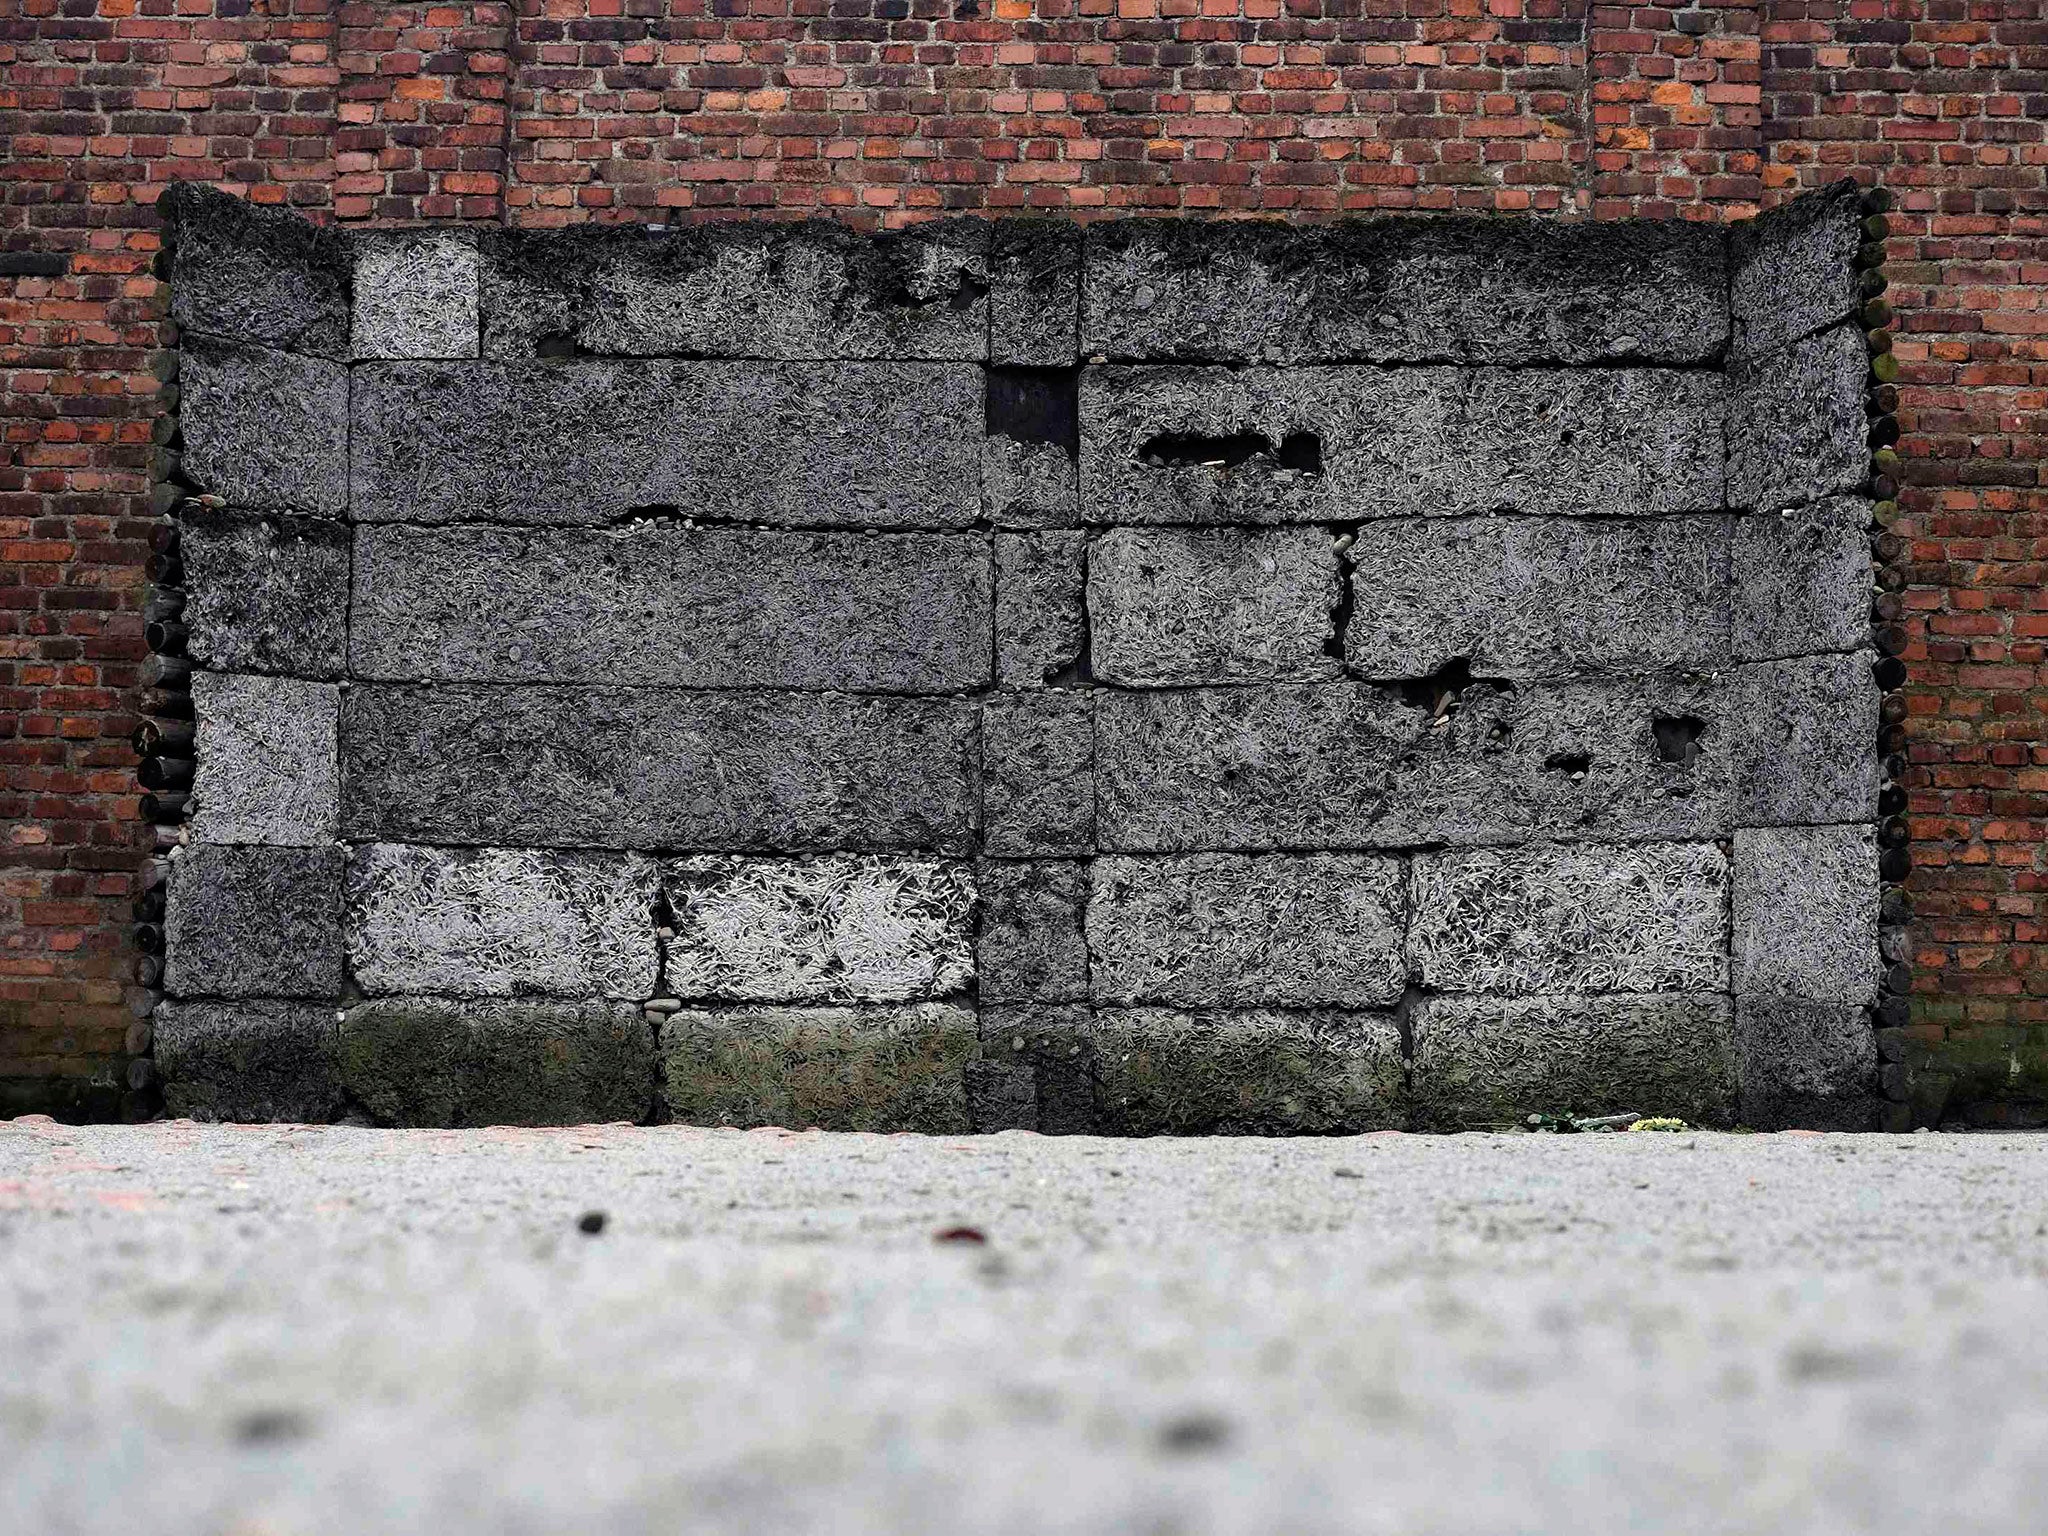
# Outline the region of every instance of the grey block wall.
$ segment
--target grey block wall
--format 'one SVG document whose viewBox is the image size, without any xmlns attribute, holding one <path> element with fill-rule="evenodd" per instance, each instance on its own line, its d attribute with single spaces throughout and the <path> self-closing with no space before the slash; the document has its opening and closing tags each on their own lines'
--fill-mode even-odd
<svg viewBox="0 0 2048 1536">
<path fill-rule="evenodd" d="M 1851 1123 L 1870 1106 L 1878 789 L 1854 197 L 1830 191 L 1742 228 L 1411 218 L 1326 225 L 944 221 L 873 237 L 813 223 L 654 230 L 325 232 L 199 189 L 167 195 L 182 353 L 183 551 L 196 735 L 191 821 L 167 899 L 161 1063 L 171 1107 L 193 1115 L 454 1124 L 642 1117 L 872 1129 L 1274 1133 L 1512 1124 L 1535 1112 L 1663 1111 L 1710 1123 Z"/>
</svg>

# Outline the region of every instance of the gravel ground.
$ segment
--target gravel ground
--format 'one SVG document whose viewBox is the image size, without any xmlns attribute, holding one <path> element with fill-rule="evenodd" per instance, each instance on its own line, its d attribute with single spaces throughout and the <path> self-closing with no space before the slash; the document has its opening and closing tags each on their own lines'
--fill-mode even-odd
<svg viewBox="0 0 2048 1536">
<path fill-rule="evenodd" d="M 2048 1476 L 2048 1139 L 2013 1136 L 1383 1136 L 1296 1141 L 889 1137 L 649 1128 L 443 1132 L 294 1127 L 66 1127 L 28 1118 L 0 1127 L 0 1529 L 219 1536 L 481 1532 L 1182 1533 L 2000 1530 L 2031 1529 Z M 934 1239 L 962 1225 L 987 1241 Z"/>
</svg>

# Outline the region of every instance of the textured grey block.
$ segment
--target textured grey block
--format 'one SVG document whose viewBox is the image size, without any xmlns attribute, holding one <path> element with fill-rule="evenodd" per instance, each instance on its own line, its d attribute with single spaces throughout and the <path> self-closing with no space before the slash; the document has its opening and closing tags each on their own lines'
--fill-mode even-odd
<svg viewBox="0 0 2048 1536">
<path fill-rule="evenodd" d="M 712 858 L 683 859 L 664 866 L 662 881 L 675 935 L 664 943 L 663 989 L 678 998 L 768 1002 L 898 1002 L 947 996 L 963 989 L 974 978 L 973 930 L 976 884 L 966 865 L 927 859 L 840 856 L 797 859 Z"/>
<path fill-rule="evenodd" d="M 669 1017 L 662 1036 L 667 1102 L 676 1121 L 700 1125 L 819 1127 L 826 1130 L 952 1134 L 970 1130 L 963 1068 L 978 1057 L 977 1020 L 972 1010 L 939 1002 L 888 1007 L 748 1008 L 685 1010 Z"/>
<path fill-rule="evenodd" d="M 1226 361 L 1609 362 L 1626 359 L 1699 363 L 1716 358 L 1728 335 L 1726 255 L 1719 231 L 1671 221 L 1565 225 L 1539 220 L 1389 218 L 1298 228 L 1271 223 L 1140 220 L 1092 226 L 1086 236 L 1084 351 L 1119 358 L 1194 358 Z"/>
<path fill-rule="evenodd" d="M 1521 677 L 1582 671 L 1643 671 L 1724 665 L 1729 655 L 1729 518 L 1708 516 L 1586 521 L 1517 518 L 1407 519 L 1363 524 L 1349 550 L 1353 602 L 1345 635 L 1346 660 L 1355 675 L 1382 678 L 1421 678 L 1462 656 L 1480 676 Z"/>
<path fill-rule="evenodd" d="M 988 699 L 981 710 L 983 852 L 1006 857 L 1092 853 L 1096 837 L 1093 696 L 1083 693 L 1048 691 Z"/>
<path fill-rule="evenodd" d="M 234 1122 L 328 1122 L 342 1112 L 343 1098 L 336 1061 L 336 1014 L 331 1004 L 265 1000 L 225 1003 L 164 1001 L 152 1016 L 155 1062 L 163 1083 L 165 1110 L 173 1118 Z"/>
<path fill-rule="evenodd" d="M 1880 697 L 1869 652 L 1781 660 L 1738 667 L 1723 682 L 1723 712 L 1735 733 L 1731 759 L 1737 782 L 1736 820 L 1753 826 L 1874 820 L 1880 777 L 1876 746 Z"/>
<path fill-rule="evenodd" d="M 199 842 L 314 846 L 332 841 L 337 829 L 339 788 L 336 734 L 341 690 L 336 685 L 276 677 L 197 673 L 191 680 L 197 726 L 192 835 Z"/>
<path fill-rule="evenodd" d="M 349 370 L 323 359 L 196 338 L 186 338 L 181 350 L 179 427 L 183 441 L 183 472 L 193 485 L 245 510 L 339 516 L 348 505 Z"/>
<path fill-rule="evenodd" d="M 1714 510 L 1722 505 L 1724 384 L 1718 372 L 1640 369 L 1292 368 L 1110 367 L 1085 370 L 1080 403 L 1082 509 L 1088 521 L 1127 523 L 1274 523 L 1513 512 L 1544 516 L 1604 516 Z"/>
<path fill-rule="evenodd" d="M 999 533 L 994 538 L 996 662 L 997 679 L 1006 686 L 1036 689 L 1080 665 L 1087 642 L 1083 602 L 1087 540 L 1080 531 Z"/>
<path fill-rule="evenodd" d="M 908 362 L 793 364 L 573 359 L 557 363 L 376 363 L 355 369 L 351 474 L 359 521 L 439 524 L 477 519 L 548 525 L 598 525 L 637 508 L 665 508 L 711 520 L 790 526 L 958 527 L 973 522 L 979 513 L 978 467 L 982 437 L 982 371 L 974 365 Z"/>
<path fill-rule="evenodd" d="M 1675 1116 L 1705 1127 L 1732 1125 L 1737 1105 L 1738 1067 L 1731 1001 L 1724 995 L 1605 996 L 1593 997 L 1426 997 L 1411 1014 L 1413 1053 L 1410 1081 L 1416 1129 L 1443 1129 L 1515 1125 L 1532 1113 L 1592 1115 L 1632 1112 L 1646 1116 Z"/>
<path fill-rule="evenodd" d="M 1733 228 L 1730 239 L 1731 356 L 1745 359 L 1778 348 L 1850 316 L 1859 304 L 1858 274 L 1854 262 L 1861 239 L 1860 187 L 1848 180 L 1795 199 Z"/>
<path fill-rule="evenodd" d="M 1091 870 L 1086 934 L 1096 1003 L 1171 1003 L 1192 1005 L 1372 1008 L 1397 1001 L 1407 980 L 1402 940 L 1408 914 L 1403 861 L 1369 856 L 1202 854 L 1179 858 L 1100 857 Z"/>
<path fill-rule="evenodd" d="M 1076 461 L 1064 446 L 1056 443 L 1017 440 L 996 432 L 984 439 L 980 452 L 981 503 L 984 516 L 998 528 L 1070 527 L 1081 519 Z"/>
<path fill-rule="evenodd" d="M 458 228 L 398 233 L 360 233 L 355 241 L 352 353 L 356 359 L 432 359 L 477 357 L 479 349 L 478 253 L 473 233 Z"/>
<path fill-rule="evenodd" d="M 1325 529 L 1312 528 L 1112 530 L 1093 541 L 1088 554 L 1088 615 L 1093 676 L 1103 681 L 1128 686 L 1162 686 L 1235 681 L 1319 681 L 1339 674 L 1339 661 L 1330 651 L 1340 587 L 1334 543 Z"/>
<path fill-rule="evenodd" d="M 989 308 L 989 361 L 999 365 L 1063 366 L 1072 364 L 1078 355 L 1082 230 L 1066 220 L 1014 218 L 996 221 L 992 233 Z"/>
<path fill-rule="evenodd" d="M 1870 456 L 1864 396 L 1868 369 L 1867 347 L 1859 326 L 1842 325 L 1760 357 L 1735 360 L 1728 369 L 1728 502 L 1733 507 L 1768 512 L 1859 488 L 1868 477 Z"/>
<path fill-rule="evenodd" d="M 348 870 L 346 936 L 351 973 L 363 993 L 499 997 L 528 996 L 643 1000 L 655 994 L 658 971 L 655 906 L 659 883 L 654 861 L 635 855 L 565 853 L 530 849 L 448 849 L 372 843 L 355 850 Z"/>
<path fill-rule="evenodd" d="M 283 210 L 260 207 L 198 183 L 184 182 L 167 186 L 156 204 L 174 257 L 169 284 L 172 320 L 188 335 L 212 337 L 336 359 L 346 359 L 350 334 L 348 237 Z"/>
<path fill-rule="evenodd" d="M 629 228 L 563 232 L 488 230 L 482 244 L 483 341 L 486 356 L 517 358 L 574 353 L 792 359 L 983 359 L 987 348 L 990 231 L 986 222 L 962 219 L 929 222 L 898 231 L 864 235 L 833 223 L 738 222 L 658 232 Z"/>
<path fill-rule="evenodd" d="M 339 1054 L 347 1091 L 380 1123 L 402 1126 L 569 1125 L 646 1120 L 654 1105 L 657 1085 L 653 1031 L 637 1007 L 627 1004 L 481 1001 L 434 998 L 393 998 L 370 1001 L 347 1010 L 340 1027 Z"/>
<path fill-rule="evenodd" d="M 165 989 L 174 997 L 271 998 L 329 998 L 340 994 L 343 976 L 342 911 L 343 850 L 194 845 L 174 861 L 165 919 Z"/>
<path fill-rule="evenodd" d="M 976 807 L 974 707 L 964 702 L 836 695 L 749 693 L 690 694 L 649 690 L 356 686 L 343 701 L 343 835 L 360 839 L 661 849 L 799 851 L 836 849 L 969 851 Z"/>
<path fill-rule="evenodd" d="M 1742 1121 L 1754 1129 L 1868 1130 L 1876 1128 L 1879 1112 L 1877 1043 L 1868 1013 L 1860 1006 L 1785 998 L 1738 996 L 1735 1004 L 1740 1067 Z"/>
<path fill-rule="evenodd" d="M 1413 917 L 1406 950 L 1421 985 L 1438 992 L 1526 995 L 1727 991 L 1728 982 L 1728 861 L 1718 844 L 1535 845 L 1416 854 L 1412 877 Z"/>
<path fill-rule="evenodd" d="M 1028 1127 L 1046 1135 L 1094 1135 L 1102 1128 L 1096 1089 L 1097 1066 L 1092 1011 L 1086 1006 L 1031 1004 L 985 1004 L 980 1011 L 982 1065 L 1025 1074 L 1031 1087 L 1032 1113 Z"/>
<path fill-rule="evenodd" d="M 1083 924 L 1090 879 L 1089 867 L 1076 861 L 984 861 L 979 867 L 981 915 L 978 945 L 978 998 L 985 1003 L 1036 1002 L 1072 1003 L 1086 1001 L 1089 995 L 1089 952 Z"/>
<path fill-rule="evenodd" d="M 188 652 L 198 665 L 232 671 L 285 673 L 320 679 L 340 678 L 346 666 L 351 532 L 344 526 L 325 519 L 263 519 L 222 512 L 196 512 L 183 518 L 180 554 L 185 567 L 187 599 L 181 618 L 188 628 Z"/>
<path fill-rule="evenodd" d="M 641 684 L 707 688 L 750 687 L 929 693 L 970 690 L 988 683 L 991 667 L 991 554 L 986 535 L 799 533 L 687 528 L 666 522 L 603 530 L 365 527 L 357 535 L 351 641 L 357 675 L 380 679 Z"/>
<path fill-rule="evenodd" d="M 1875 832 L 1871 826 L 1738 828 L 1733 843 L 1733 984 L 1737 993 L 1863 1005 L 1875 999 L 1881 967 L 1877 938 L 1879 884 Z"/>
<path fill-rule="evenodd" d="M 1873 573 L 1867 531 L 1871 524 L 1871 504 L 1859 498 L 1834 497 L 1799 508 L 1758 512 L 1736 519 L 1730 555 L 1733 653 L 1737 660 L 1757 660 L 1850 650 L 1869 644 Z"/>
<path fill-rule="evenodd" d="M 1029 1067 L 978 1058 L 964 1063 L 963 1073 L 970 1128 L 977 1133 L 988 1134 L 1007 1130 L 1036 1131 L 1038 1127 L 1035 1075 Z"/>
</svg>

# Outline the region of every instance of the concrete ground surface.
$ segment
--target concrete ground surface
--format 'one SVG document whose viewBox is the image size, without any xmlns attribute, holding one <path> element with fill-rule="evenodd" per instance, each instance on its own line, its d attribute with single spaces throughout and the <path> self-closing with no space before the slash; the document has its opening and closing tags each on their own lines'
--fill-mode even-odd
<svg viewBox="0 0 2048 1536">
<path fill-rule="evenodd" d="M 174 1124 L 80 1129 L 27 1118 L 0 1129 L 0 1530 L 291 1536 L 316 1533 L 1043 1532 L 2005 1531 L 2036 1528 L 2048 1479 L 2048 1139 L 2021 1136 L 1397 1135 L 1331 1140 L 944 1139 L 624 1127 L 456 1132 Z M 934 1236 L 967 1225 L 986 1242 Z"/>
</svg>

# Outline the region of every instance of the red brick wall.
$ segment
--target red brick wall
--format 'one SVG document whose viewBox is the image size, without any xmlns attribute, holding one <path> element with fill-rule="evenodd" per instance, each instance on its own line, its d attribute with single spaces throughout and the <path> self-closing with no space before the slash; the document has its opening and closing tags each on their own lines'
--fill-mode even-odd
<svg viewBox="0 0 2048 1536">
<path fill-rule="evenodd" d="M 0 25 L 0 392 L 5 394 L 0 533 L 0 1103 L 40 1100 L 106 1114 L 123 1108 L 128 876 L 142 854 L 129 755 L 159 333 L 151 202 L 169 181 L 196 177 L 342 221 L 501 220 L 526 224 L 815 214 L 889 224 L 951 211 L 1328 215 L 1367 210 L 1466 208 L 1567 217 L 1734 218 L 1847 173 L 1899 194 L 1892 262 L 1909 484 L 1916 1023 L 1893 1084 L 1994 1115 L 2048 1107 L 2048 740 L 2047 603 L 2048 493 L 2039 476 L 2048 280 L 2048 0 L 1590 5 L 1584 0 L 537 0 L 329 5 L 326 0 L 19 0 Z"/>
</svg>

